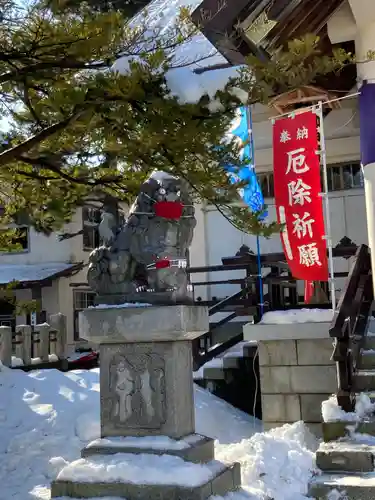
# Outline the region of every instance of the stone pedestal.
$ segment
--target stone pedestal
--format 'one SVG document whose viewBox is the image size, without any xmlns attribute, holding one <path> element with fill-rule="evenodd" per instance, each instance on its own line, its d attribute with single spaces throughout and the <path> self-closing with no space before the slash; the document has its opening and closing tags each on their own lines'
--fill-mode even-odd
<svg viewBox="0 0 375 500">
<path fill-rule="evenodd" d="M 134 306 L 130 307 L 101 307 L 88 309 L 80 313 L 80 331 L 83 338 L 100 345 L 101 438 L 82 449 L 82 459 L 64 468 L 52 485 L 52 498 L 64 496 L 86 498 L 109 496 L 123 497 L 129 500 L 137 499 L 180 500 L 203 500 L 212 495 L 223 495 L 241 485 L 239 464 L 228 467 L 215 461 L 213 440 L 195 433 L 191 340 L 209 330 L 208 314 L 206 307 L 186 306 Z M 129 470 L 140 467 L 140 476 L 132 477 Z M 104 472 L 111 469 L 121 471 L 118 476 Z M 93 478 L 91 471 L 100 471 L 104 471 Z M 164 474 L 165 482 L 159 482 Z"/>
<path fill-rule="evenodd" d="M 262 405 L 262 415 L 264 430 L 269 429 L 303 420 L 313 433 L 319 437 L 322 433 L 321 403 L 332 395 L 337 389 L 336 367 L 334 362 L 330 360 L 333 350 L 332 340 L 329 336 L 329 322 L 307 322 L 305 323 L 275 324 L 249 324 L 244 326 L 244 340 L 257 340 L 258 345 L 260 372 L 260 385 Z"/>
</svg>

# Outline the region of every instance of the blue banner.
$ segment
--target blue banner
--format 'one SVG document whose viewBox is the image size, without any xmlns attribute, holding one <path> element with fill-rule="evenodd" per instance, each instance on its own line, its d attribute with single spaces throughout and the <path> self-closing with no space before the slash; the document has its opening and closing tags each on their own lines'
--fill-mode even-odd
<svg viewBox="0 0 375 500">
<path fill-rule="evenodd" d="M 251 128 L 252 124 L 251 115 L 251 110 L 243 106 L 239 110 L 239 116 L 236 121 L 236 127 L 228 133 L 233 135 L 239 139 L 244 146 L 241 151 L 241 155 L 240 159 L 248 161 L 248 164 L 239 170 L 234 167 L 226 166 L 232 184 L 245 181 L 248 183 L 243 188 L 239 189 L 240 196 L 253 212 L 261 211 L 265 209 L 263 196 L 256 174 L 254 164 L 254 145 Z M 267 212 L 263 212 L 262 219 L 267 216 Z M 248 120 L 247 111 L 249 114 L 249 122 Z"/>
</svg>

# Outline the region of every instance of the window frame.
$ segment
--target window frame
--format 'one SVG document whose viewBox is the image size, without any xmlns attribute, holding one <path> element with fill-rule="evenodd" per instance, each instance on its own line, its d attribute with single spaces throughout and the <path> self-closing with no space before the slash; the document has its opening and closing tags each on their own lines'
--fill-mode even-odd
<svg viewBox="0 0 375 500">
<path fill-rule="evenodd" d="M 327 165 L 328 192 L 330 193 L 346 191 L 351 191 L 357 189 L 364 189 L 364 182 L 362 168 L 359 160 L 355 161 L 335 163 Z M 256 175 L 264 198 L 274 198 L 274 176 L 273 172 L 262 172 Z M 345 174 L 345 169 L 348 169 L 349 167 L 351 171 L 351 186 L 346 185 Z M 354 173 L 354 168 L 358 170 L 360 181 L 358 186 L 354 180 L 357 174 Z M 334 175 L 338 168 L 339 169 L 338 173 L 339 177 L 335 179 Z M 322 189 L 323 185 L 322 171 L 321 169 Z M 264 189 L 265 183 L 266 185 L 266 189 Z M 339 187 L 335 188 L 338 184 Z"/>
<path fill-rule="evenodd" d="M 95 207 L 84 206 L 82 209 L 82 239 L 83 251 L 87 252 L 91 252 L 100 245 L 99 226 L 100 221 L 99 219 L 101 215 L 102 209 L 99 207 L 95 208 Z M 89 215 L 90 211 L 97 212 L 98 218 L 98 223 L 94 220 L 90 220 L 90 217 L 86 218 L 86 210 Z M 92 232 L 89 239 L 92 240 L 92 246 L 87 244 L 87 236 L 88 232 Z"/>
<path fill-rule="evenodd" d="M 95 299 L 96 293 L 90 289 L 84 288 L 75 288 L 72 290 L 73 296 L 73 329 L 74 341 L 78 341 L 82 340 L 79 335 L 79 329 L 78 318 L 79 312 L 93 305 L 94 300 L 93 302 L 87 300 L 87 296 L 92 296 L 92 299 Z M 85 305 L 85 307 L 75 307 L 78 305 L 75 297 L 79 294 L 86 294 L 85 304 L 80 303 L 80 306 Z"/>
</svg>

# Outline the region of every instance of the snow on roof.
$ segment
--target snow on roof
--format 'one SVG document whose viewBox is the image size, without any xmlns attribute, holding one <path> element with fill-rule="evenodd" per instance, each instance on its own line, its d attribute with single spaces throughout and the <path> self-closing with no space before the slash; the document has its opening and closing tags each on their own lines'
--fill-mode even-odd
<svg viewBox="0 0 375 500">
<path fill-rule="evenodd" d="M 216 92 L 224 87 L 230 78 L 237 76 L 237 69 L 232 67 L 210 71 L 200 74 L 193 73 L 195 69 L 228 62 L 207 39 L 202 33 L 198 33 L 175 49 L 173 61 L 174 65 L 185 65 L 171 70 L 166 75 L 168 85 L 173 95 L 177 96 L 182 103 L 195 103 L 206 93 L 213 98 Z M 200 4 L 201 0 L 155 0 L 147 6 L 147 13 L 146 24 L 150 30 L 156 30 L 162 36 L 166 36 L 173 27 L 178 17 L 180 8 L 184 7 L 195 8 Z M 114 64 L 113 69 L 121 73 L 126 73 L 129 68 L 129 59 L 125 57 L 120 59 Z M 133 20 L 134 25 L 142 21 L 139 13 Z"/>
<path fill-rule="evenodd" d="M 0 284 L 5 284 L 13 282 L 11 281 L 24 282 L 41 281 L 76 266 L 78 264 L 64 263 L 45 263 L 41 264 L 25 264 L 21 265 L 5 264 L 0 265 Z"/>
<path fill-rule="evenodd" d="M 150 178 L 151 179 L 162 182 L 164 180 L 172 179 L 176 179 L 176 177 L 166 172 L 159 170 L 154 170 L 151 175 Z"/>
</svg>

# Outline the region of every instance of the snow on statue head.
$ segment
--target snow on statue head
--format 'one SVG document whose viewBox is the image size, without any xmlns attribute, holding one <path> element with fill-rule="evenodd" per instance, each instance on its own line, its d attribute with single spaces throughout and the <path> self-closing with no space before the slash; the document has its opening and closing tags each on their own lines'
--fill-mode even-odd
<svg viewBox="0 0 375 500">
<path fill-rule="evenodd" d="M 142 302 L 163 304 L 190 303 L 191 299 L 188 289 L 188 281 L 186 271 L 188 249 L 191 243 L 196 223 L 193 204 L 187 183 L 179 178 L 162 171 L 154 171 L 146 181 L 141 185 L 139 193 L 129 212 L 127 219 L 122 227 L 110 230 L 104 226 L 109 218 L 102 217 L 102 246 L 92 252 L 89 259 L 88 282 L 91 288 L 97 292 L 97 303 L 120 304 L 127 302 Z"/>
</svg>

